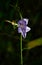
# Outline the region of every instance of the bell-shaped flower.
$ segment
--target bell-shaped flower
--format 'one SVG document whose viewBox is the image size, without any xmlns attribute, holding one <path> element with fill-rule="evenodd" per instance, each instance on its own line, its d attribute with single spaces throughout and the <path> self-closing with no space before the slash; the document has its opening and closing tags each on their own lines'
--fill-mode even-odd
<svg viewBox="0 0 42 65">
<path fill-rule="evenodd" d="M 31 29 L 31 28 L 27 26 L 28 22 L 29 19 L 24 19 L 26 18 L 19 20 L 18 23 L 18 33 L 21 33 L 24 39 L 25 37 L 26 39 L 27 31 L 28 33 Z"/>
</svg>

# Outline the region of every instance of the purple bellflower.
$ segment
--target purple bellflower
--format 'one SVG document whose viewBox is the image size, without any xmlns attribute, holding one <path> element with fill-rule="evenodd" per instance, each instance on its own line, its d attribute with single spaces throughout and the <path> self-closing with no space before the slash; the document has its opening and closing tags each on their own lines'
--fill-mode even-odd
<svg viewBox="0 0 42 65">
<path fill-rule="evenodd" d="M 31 28 L 27 26 L 28 22 L 29 19 L 24 19 L 26 18 L 19 20 L 18 23 L 18 33 L 21 33 L 24 39 L 25 37 L 26 39 L 27 31 L 28 33 L 31 29 Z"/>
</svg>

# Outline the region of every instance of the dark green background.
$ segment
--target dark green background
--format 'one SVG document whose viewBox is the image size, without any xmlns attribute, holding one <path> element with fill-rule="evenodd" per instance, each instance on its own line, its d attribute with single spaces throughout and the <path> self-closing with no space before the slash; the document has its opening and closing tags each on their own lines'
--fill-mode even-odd
<svg viewBox="0 0 42 65">
<path fill-rule="evenodd" d="M 16 22 L 17 23 L 20 18 L 21 20 L 19 13 L 20 12 L 22 14 L 23 18 L 28 18 L 29 20 L 28 26 L 31 28 L 31 31 L 27 33 L 27 35 L 26 39 L 23 39 L 23 49 L 30 41 L 34 41 L 32 40 L 37 39 L 41 37 L 42 39 L 42 0 L 0 0 L 0 65 L 20 65 L 20 34 L 18 33 L 18 29 L 16 28 L 15 30 L 13 27 L 10 23 L 4 21 L 7 20 L 11 20 L 9 21 L 15 20 Z M 41 62 L 42 64 L 42 46 L 38 46 L 40 47 L 36 47 L 34 48 L 29 50 L 25 50 L 23 51 L 24 65 L 42 65 Z"/>
</svg>

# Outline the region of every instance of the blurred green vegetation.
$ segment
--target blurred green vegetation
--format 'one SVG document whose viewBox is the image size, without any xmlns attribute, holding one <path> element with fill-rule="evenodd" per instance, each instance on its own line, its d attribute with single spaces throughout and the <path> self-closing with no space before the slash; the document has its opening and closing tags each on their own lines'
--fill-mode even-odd
<svg viewBox="0 0 42 65">
<path fill-rule="evenodd" d="M 11 20 L 9 21 L 15 20 L 16 22 L 17 23 L 20 18 L 19 12 L 21 12 L 21 13 L 23 17 L 24 18 L 28 18 L 29 20 L 28 26 L 31 27 L 31 31 L 27 33 L 27 35 L 26 39 L 23 39 L 23 47 L 24 49 L 27 45 L 28 50 L 31 50 L 33 47 L 33 49 L 37 47 L 38 46 L 42 46 L 42 0 L 0 0 L 0 62 L 1 60 L 0 65 L 20 65 L 20 34 L 18 34 L 17 28 L 15 29 L 14 30 L 13 26 L 9 23 L 4 20 Z M 26 59 L 24 56 L 23 54 L 24 59 Z M 27 51 L 26 54 L 27 56 Z M 28 65 L 30 65 L 29 63 Z"/>
<path fill-rule="evenodd" d="M 27 46 L 28 49 L 32 49 L 33 48 L 41 45 L 42 47 L 42 38 L 41 38 L 34 40 L 28 43 Z"/>
</svg>

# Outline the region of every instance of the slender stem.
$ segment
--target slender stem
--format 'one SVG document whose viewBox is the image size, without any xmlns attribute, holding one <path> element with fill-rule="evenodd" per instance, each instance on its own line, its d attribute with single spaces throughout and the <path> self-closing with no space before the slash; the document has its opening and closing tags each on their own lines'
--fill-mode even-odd
<svg viewBox="0 0 42 65">
<path fill-rule="evenodd" d="M 22 36 L 21 34 L 20 42 L 20 46 L 21 54 L 20 52 L 21 56 L 21 65 L 23 65 L 23 60 L 22 49 Z M 21 11 L 18 11 L 21 19 L 23 18 L 20 12 Z"/>
<path fill-rule="evenodd" d="M 22 36 L 21 34 L 20 44 L 21 56 L 21 65 L 23 65 L 23 61 L 22 50 Z"/>
<path fill-rule="evenodd" d="M 20 12 L 19 13 L 21 20 L 23 18 Z"/>
</svg>

